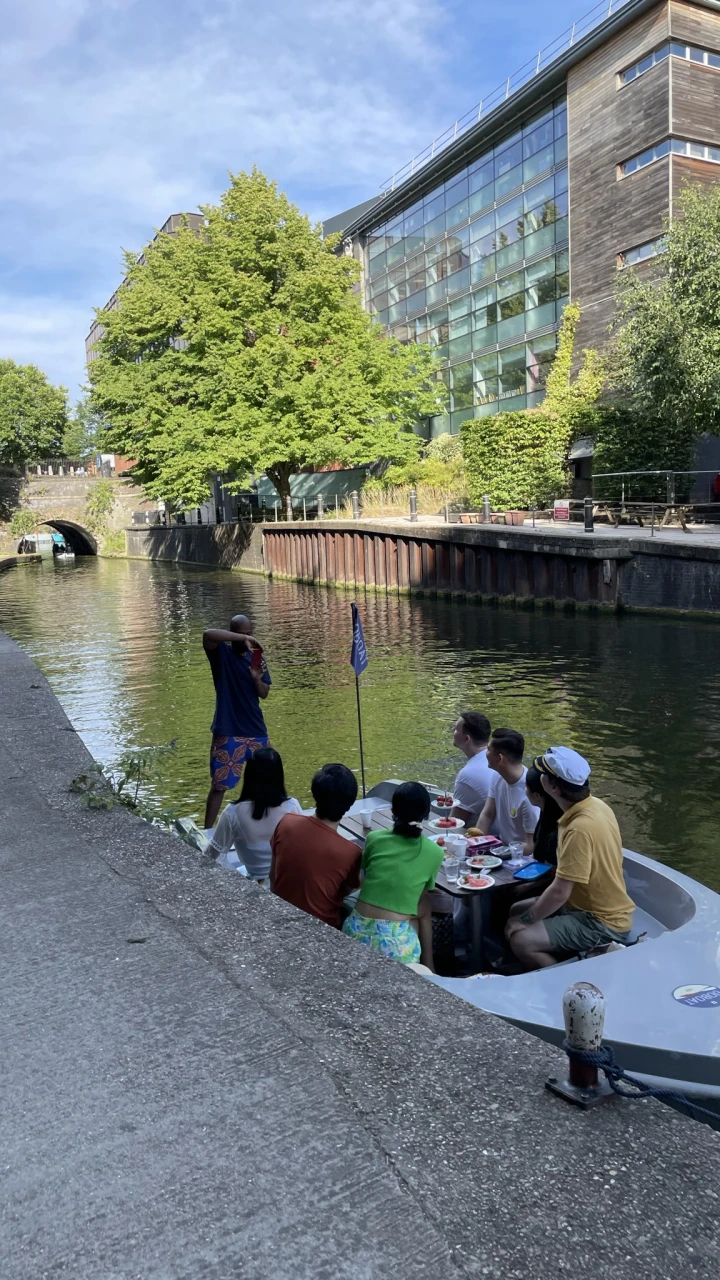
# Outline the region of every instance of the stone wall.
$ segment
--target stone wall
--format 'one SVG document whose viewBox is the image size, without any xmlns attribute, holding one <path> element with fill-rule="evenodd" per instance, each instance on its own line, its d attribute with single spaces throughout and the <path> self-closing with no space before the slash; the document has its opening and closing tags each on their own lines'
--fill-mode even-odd
<svg viewBox="0 0 720 1280">
<path fill-rule="evenodd" d="M 231 570 L 241 568 L 256 572 L 263 572 L 261 527 L 235 523 L 217 525 L 177 525 L 166 527 L 143 527 L 126 529 L 127 555 L 134 558 L 212 566 Z"/>
</svg>

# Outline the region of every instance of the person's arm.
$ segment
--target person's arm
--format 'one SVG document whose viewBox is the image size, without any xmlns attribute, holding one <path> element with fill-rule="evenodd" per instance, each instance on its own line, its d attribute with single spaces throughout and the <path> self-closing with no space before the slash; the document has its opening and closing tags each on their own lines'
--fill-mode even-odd
<svg viewBox="0 0 720 1280">
<path fill-rule="evenodd" d="M 477 825 L 482 834 L 488 834 L 496 819 L 496 804 L 493 796 L 489 795 L 481 812 L 477 821 Z"/>
<path fill-rule="evenodd" d="M 530 924 L 546 919 L 560 909 L 567 902 L 575 883 L 556 876 L 552 883 L 530 908 L 519 915 L 518 919 L 525 924 Z"/>
<path fill-rule="evenodd" d="M 270 691 L 270 687 L 266 677 L 266 672 L 262 669 L 254 669 L 251 667 L 250 672 L 255 691 L 260 699 L 266 699 Z"/>
<path fill-rule="evenodd" d="M 420 962 L 434 973 L 432 938 L 432 910 L 428 891 L 424 890 L 419 900 L 417 913 L 418 923 L 418 933 L 421 949 Z"/>
<path fill-rule="evenodd" d="M 529 800 L 525 799 L 522 806 L 522 813 L 524 832 L 523 851 L 524 855 L 532 857 L 534 853 L 534 840 L 535 832 L 540 816 L 540 811 L 530 804 Z"/>
<path fill-rule="evenodd" d="M 359 846 L 355 846 L 357 852 L 357 856 L 342 885 L 340 892 L 340 897 L 344 899 L 348 894 L 353 892 L 358 889 L 361 883 L 361 864 L 362 852 Z"/>
<path fill-rule="evenodd" d="M 233 847 L 235 839 L 232 823 L 231 811 L 227 808 L 222 814 L 215 829 L 211 840 L 205 852 L 211 859 L 216 860 Z"/>
<path fill-rule="evenodd" d="M 220 643 L 243 644 L 247 651 L 258 645 L 258 641 L 252 636 L 220 628 L 210 628 L 203 631 L 203 646 L 205 650 L 212 650 L 217 648 Z"/>
</svg>

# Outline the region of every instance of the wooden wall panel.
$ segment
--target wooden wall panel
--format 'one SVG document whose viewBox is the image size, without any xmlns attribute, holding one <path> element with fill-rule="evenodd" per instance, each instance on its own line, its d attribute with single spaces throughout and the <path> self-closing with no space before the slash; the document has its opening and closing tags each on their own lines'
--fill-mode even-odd
<svg viewBox="0 0 720 1280">
<path fill-rule="evenodd" d="M 672 93 L 672 132 L 674 136 L 720 146 L 720 70 L 697 64 L 674 57 L 671 61 Z M 712 43 L 720 45 L 720 18 L 717 18 L 718 34 Z"/>
<path fill-rule="evenodd" d="M 617 73 L 669 37 L 668 3 L 661 4 L 638 19 L 568 72 L 568 139 L 569 155 L 571 295 L 583 308 L 576 346 L 602 346 L 613 314 L 618 252 L 661 234 L 663 218 L 669 210 L 669 161 L 660 161 L 618 182 L 616 165 L 669 134 L 669 59 L 627 86 L 618 89 Z"/>
<path fill-rule="evenodd" d="M 674 156 L 672 163 L 672 175 L 673 205 L 676 201 L 683 185 L 687 181 L 698 182 L 704 184 L 708 184 L 720 182 L 720 166 L 713 164 L 696 161 L 684 157 Z"/>
<path fill-rule="evenodd" d="M 670 9 L 670 24 L 672 37 L 698 47 L 720 52 L 720 14 L 704 7 L 679 3 L 675 0 L 671 0 Z"/>
</svg>

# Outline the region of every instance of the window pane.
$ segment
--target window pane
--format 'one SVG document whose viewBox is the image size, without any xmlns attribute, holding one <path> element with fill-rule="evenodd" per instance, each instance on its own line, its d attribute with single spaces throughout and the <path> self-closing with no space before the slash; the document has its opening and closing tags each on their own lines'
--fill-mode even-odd
<svg viewBox="0 0 720 1280">
<path fill-rule="evenodd" d="M 506 194 L 512 191 L 522 183 L 522 165 L 520 164 L 506 173 L 502 176 L 496 179 L 495 188 L 495 193 L 496 199 L 500 199 Z"/>
<path fill-rule="evenodd" d="M 470 333 L 472 320 L 471 315 L 465 315 L 453 320 L 449 322 L 450 338 L 451 344 L 455 339 Z"/>
<path fill-rule="evenodd" d="M 554 277 L 556 268 L 555 255 L 534 264 L 526 269 L 525 274 L 525 283 L 526 287 L 531 287 L 537 282 L 550 276 Z"/>
<path fill-rule="evenodd" d="M 489 185 L 483 187 L 470 196 L 468 203 L 469 213 L 471 217 L 493 202 L 494 198 L 494 182 Z"/>
<path fill-rule="evenodd" d="M 522 159 L 522 142 L 519 136 L 510 144 L 503 144 L 495 150 L 495 174 L 496 178 L 503 175 L 515 167 Z"/>
<path fill-rule="evenodd" d="M 526 183 L 530 181 L 542 172 L 553 167 L 554 161 L 554 154 L 553 143 L 549 147 L 537 153 L 530 158 L 524 161 L 523 168 L 523 179 Z"/>
<path fill-rule="evenodd" d="M 473 298 L 471 294 L 466 297 L 458 299 L 450 303 L 448 309 L 448 314 L 450 321 L 454 321 L 459 318 L 471 314 Z"/>
<path fill-rule="evenodd" d="M 692 47 L 690 49 L 690 61 L 697 63 L 704 63 L 705 59 L 703 50 Z"/>
<path fill-rule="evenodd" d="M 426 295 L 427 304 L 431 305 L 439 301 L 445 297 L 447 292 L 447 284 L 444 279 L 435 284 L 427 286 Z"/>
<path fill-rule="evenodd" d="M 434 240 L 443 234 L 445 230 L 445 214 L 443 213 L 426 224 L 424 230 L 425 244 Z"/>
<path fill-rule="evenodd" d="M 525 317 L 526 323 L 526 331 L 530 332 L 554 323 L 556 316 L 556 304 L 551 302 L 533 309 L 527 312 Z"/>
<path fill-rule="evenodd" d="M 527 235 L 523 243 L 525 257 L 531 257 L 541 252 L 546 249 L 551 248 L 555 240 L 554 226 L 544 227 L 531 234 Z"/>
<path fill-rule="evenodd" d="M 489 254 L 480 261 L 473 263 L 471 269 L 471 279 L 472 283 L 479 283 L 495 274 L 496 267 L 495 254 Z"/>
<path fill-rule="evenodd" d="M 671 43 L 671 53 L 682 58 L 686 58 L 686 45 L 673 41 Z"/>
<path fill-rule="evenodd" d="M 469 269 L 467 267 L 450 275 L 447 282 L 448 293 L 452 293 L 469 286 L 470 282 L 470 274 Z"/>
<path fill-rule="evenodd" d="M 555 154 L 554 156 L 555 164 L 559 164 L 564 163 L 567 159 L 568 152 L 567 145 L 567 138 L 566 136 L 556 140 L 555 145 Z"/>
<path fill-rule="evenodd" d="M 526 359 L 528 366 L 535 363 L 552 361 L 554 357 L 556 349 L 556 334 L 548 334 L 534 339 L 526 344 Z"/>
<path fill-rule="evenodd" d="M 548 200 L 553 200 L 555 195 L 556 181 L 555 177 L 550 177 L 532 186 L 525 191 L 523 197 L 523 210 L 528 211 L 532 209 L 540 207 Z"/>
<path fill-rule="evenodd" d="M 404 219 L 404 233 L 406 237 L 416 231 L 422 226 L 425 220 L 422 203 L 421 203 L 406 211 Z"/>
<path fill-rule="evenodd" d="M 555 242 L 557 243 L 561 243 L 568 239 L 568 219 L 565 217 L 560 219 L 554 224 Z"/>
<path fill-rule="evenodd" d="M 471 299 L 473 306 L 476 310 L 484 307 L 489 303 L 495 302 L 496 292 L 495 286 L 489 286 L 478 291 L 471 295 Z"/>
<path fill-rule="evenodd" d="M 568 191 L 568 171 L 566 167 L 555 174 L 555 188 L 556 196 Z"/>
<path fill-rule="evenodd" d="M 404 241 L 401 240 L 389 248 L 387 252 L 387 261 L 389 266 L 397 262 L 405 256 L 405 250 Z"/>
<path fill-rule="evenodd" d="M 450 208 L 446 214 L 446 226 L 450 228 L 466 220 L 469 216 L 469 204 L 466 198 Z"/>
<path fill-rule="evenodd" d="M 418 310 L 422 310 L 426 305 L 426 295 L 424 289 L 408 298 L 407 307 L 408 315 L 416 313 Z"/>
<path fill-rule="evenodd" d="M 499 281 L 497 285 L 497 297 L 500 299 L 508 297 L 522 290 L 524 286 L 523 272 L 515 272 Z"/>
<path fill-rule="evenodd" d="M 468 179 L 465 173 L 457 180 L 448 181 L 445 185 L 445 208 L 450 209 L 468 196 Z"/>
<path fill-rule="evenodd" d="M 708 52 L 707 59 L 709 66 L 716 68 L 720 68 L 720 55 L 716 54 L 717 53 Z"/>
<path fill-rule="evenodd" d="M 386 253 L 383 252 L 369 262 L 369 271 L 371 278 L 379 274 L 385 270 L 386 264 Z"/>
<path fill-rule="evenodd" d="M 406 301 L 401 301 L 389 308 L 389 323 L 395 323 L 396 321 L 404 319 L 406 314 Z"/>
<path fill-rule="evenodd" d="M 500 407 L 502 411 L 511 412 L 525 409 L 527 406 L 527 397 L 523 394 L 507 399 L 501 398 L 501 402 Z"/>
<path fill-rule="evenodd" d="M 425 200 L 424 205 L 424 222 L 428 223 L 444 211 L 445 207 L 445 201 L 444 190 L 430 194 Z"/>
<path fill-rule="evenodd" d="M 469 332 L 467 335 L 461 336 L 456 339 L 451 338 L 449 344 L 449 358 L 454 359 L 460 356 L 470 355 L 472 351 L 472 340 Z"/>
<path fill-rule="evenodd" d="M 444 258 L 447 252 L 447 246 L 446 241 L 441 240 L 426 249 L 425 256 L 425 260 L 426 266 L 430 265 Z"/>
<path fill-rule="evenodd" d="M 555 140 L 559 139 L 567 134 L 567 110 L 565 105 L 556 110 L 554 126 Z"/>
<path fill-rule="evenodd" d="M 474 367 L 474 375 L 475 381 L 482 381 L 488 377 L 496 377 L 498 369 L 498 358 L 496 352 L 482 357 L 476 358 L 473 363 Z"/>
<path fill-rule="evenodd" d="M 566 272 L 569 268 L 569 255 L 568 250 L 564 250 L 556 255 L 556 271 L 559 273 Z"/>
<path fill-rule="evenodd" d="M 455 393 L 466 391 L 472 387 L 473 377 L 473 361 L 468 361 L 455 366 L 450 370 L 452 390 Z"/>
<path fill-rule="evenodd" d="M 479 351 L 496 344 L 497 340 L 497 327 L 495 323 L 492 323 L 483 328 L 474 330 L 472 335 L 473 339 L 473 351 Z"/>
<path fill-rule="evenodd" d="M 372 300 L 371 305 L 375 311 L 383 311 L 389 306 L 389 295 L 387 291 L 378 295 Z"/>
<path fill-rule="evenodd" d="M 505 320 L 519 315 L 525 312 L 525 291 L 498 300 L 497 306 L 498 310 L 498 320 Z"/>
<path fill-rule="evenodd" d="M 561 297 L 569 294 L 569 272 L 566 271 L 557 275 L 557 296 Z"/>
<path fill-rule="evenodd" d="M 498 397 L 498 380 L 496 375 L 485 379 L 475 384 L 474 391 L 474 400 L 476 405 L 488 404 L 496 401 Z"/>
<path fill-rule="evenodd" d="M 468 229 L 470 242 L 475 242 L 492 233 L 495 228 L 495 217 L 492 212 L 479 218 L 474 222 L 469 225 Z"/>
<path fill-rule="evenodd" d="M 519 337 L 526 331 L 526 319 L 524 311 L 519 314 L 511 317 L 503 321 L 499 321 L 497 326 L 498 340 L 500 342 Z"/>
<path fill-rule="evenodd" d="M 495 210 L 495 226 L 501 227 L 510 222 L 515 222 L 522 216 L 523 208 L 523 197 L 520 195 L 511 200 L 505 202 Z"/>
<path fill-rule="evenodd" d="M 468 248 L 470 241 L 470 225 L 465 227 L 457 228 L 450 233 L 447 240 L 448 252 L 454 252 Z"/>
<path fill-rule="evenodd" d="M 495 265 L 498 272 L 503 270 L 507 267 L 522 260 L 525 255 L 525 243 L 522 239 L 518 239 L 515 243 L 509 245 L 499 250 L 495 256 Z M 491 273 L 485 272 L 486 276 Z"/>
<path fill-rule="evenodd" d="M 553 138 L 553 121 L 551 117 L 544 123 L 529 133 L 524 134 L 523 143 L 523 158 L 527 159 L 546 149 L 548 144 L 552 144 Z"/>
</svg>

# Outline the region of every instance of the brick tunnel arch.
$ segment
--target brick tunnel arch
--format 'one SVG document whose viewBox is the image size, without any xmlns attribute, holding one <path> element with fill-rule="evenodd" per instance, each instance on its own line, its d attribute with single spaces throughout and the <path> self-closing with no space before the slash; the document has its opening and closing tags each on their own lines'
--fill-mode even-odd
<svg viewBox="0 0 720 1280">
<path fill-rule="evenodd" d="M 97 555 L 97 543 L 93 535 L 84 527 L 74 522 L 60 518 L 58 519 L 46 519 L 42 523 L 56 530 L 63 535 L 68 546 L 76 555 Z"/>
</svg>

